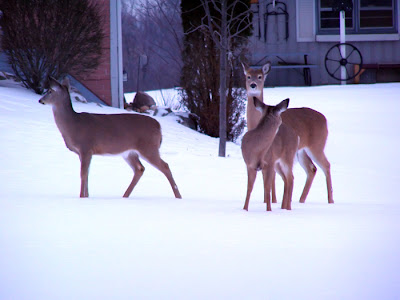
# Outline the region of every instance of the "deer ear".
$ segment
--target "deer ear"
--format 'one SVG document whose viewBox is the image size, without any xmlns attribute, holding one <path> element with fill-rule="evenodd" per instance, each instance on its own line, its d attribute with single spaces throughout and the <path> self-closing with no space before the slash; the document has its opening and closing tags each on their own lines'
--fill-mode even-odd
<svg viewBox="0 0 400 300">
<path fill-rule="evenodd" d="M 276 106 L 276 110 L 279 114 L 285 111 L 286 110 L 287 110 L 289 103 L 290 99 L 288 98 L 282 101 L 278 104 Z"/>
<path fill-rule="evenodd" d="M 271 69 L 271 63 L 269 60 L 267 63 L 262 66 L 262 71 L 265 77 L 270 71 Z"/>
<path fill-rule="evenodd" d="M 49 87 L 54 90 L 55 89 L 59 88 L 60 86 L 60 84 L 54 77 L 50 76 L 48 77 Z"/>
<path fill-rule="evenodd" d="M 65 77 L 62 82 L 62 85 L 68 89 L 69 91 L 70 89 L 70 82 L 68 77 Z"/>
<path fill-rule="evenodd" d="M 261 102 L 258 98 L 254 97 L 253 98 L 254 105 L 257 110 L 262 113 L 263 112 L 263 108 L 266 106 L 262 101 Z"/>
<path fill-rule="evenodd" d="M 56 79 L 54 77 L 50 76 L 48 78 L 49 83 L 52 84 L 58 83 Z"/>
<path fill-rule="evenodd" d="M 249 67 L 247 63 L 241 62 L 243 69 L 245 75 L 247 75 L 247 70 Z"/>
</svg>

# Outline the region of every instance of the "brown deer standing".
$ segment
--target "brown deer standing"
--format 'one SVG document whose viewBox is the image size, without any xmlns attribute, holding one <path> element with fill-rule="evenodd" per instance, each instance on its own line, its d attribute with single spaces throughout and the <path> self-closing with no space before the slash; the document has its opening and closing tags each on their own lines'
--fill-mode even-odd
<svg viewBox="0 0 400 300">
<path fill-rule="evenodd" d="M 273 170 L 273 164 L 269 161 L 265 161 L 266 157 L 271 157 L 272 155 L 266 155 L 273 143 L 278 130 L 282 123 L 281 113 L 287 109 L 289 103 L 289 99 L 284 100 L 276 106 L 269 106 L 264 104 L 255 97 L 253 97 L 253 104 L 256 109 L 260 110 L 262 116 L 257 126 L 253 129 L 247 132 L 243 137 L 241 146 L 243 158 L 247 167 L 248 179 L 246 199 L 243 210 L 248 210 L 250 196 L 253 188 L 257 173 L 257 171 L 262 170 L 267 176 L 268 168 Z M 285 208 L 290 209 L 290 200 L 293 187 L 293 175 L 285 181 L 285 192 L 282 207 Z M 271 204 L 270 199 L 267 195 L 267 189 L 264 187 L 264 200 L 267 204 L 267 210 L 271 212 Z M 264 175 L 264 185 L 266 185 L 268 178 Z M 284 180 L 287 176 L 283 176 Z"/>
<path fill-rule="evenodd" d="M 73 109 L 70 98 L 69 91 L 69 82 L 66 78 L 62 84 L 52 78 L 49 79 L 50 86 L 49 90 L 38 102 L 42 104 L 48 104 L 52 106 L 55 121 L 68 149 L 74 152 L 79 156 L 81 163 L 81 184 L 80 197 L 88 197 L 88 180 L 89 166 L 91 161 L 92 155 L 122 155 L 126 161 L 134 171 L 134 176 L 123 197 L 128 197 L 143 174 L 144 168 L 139 159 L 139 155 L 159 170 L 167 177 L 176 198 L 182 198 L 169 168 L 168 164 L 162 160 L 159 153 L 162 137 L 160 124 L 153 118 L 137 114 L 104 114 L 76 113 Z"/>
<path fill-rule="evenodd" d="M 292 128 L 282 122 L 272 144 L 265 156 L 266 167 L 263 170 L 265 201 L 268 204 L 271 200 L 271 193 L 276 171 L 282 178 L 284 182 L 284 191 L 282 204 L 281 208 L 284 209 L 291 210 L 291 206 L 293 187 L 293 179 L 294 181 L 293 170 L 294 160 L 299 144 L 299 138 Z"/>
<path fill-rule="evenodd" d="M 306 182 L 300 200 L 301 204 L 305 202 L 315 176 L 317 169 L 313 161 L 319 165 L 325 174 L 327 187 L 328 203 L 334 203 L 332 192 L 332 184 L 330 170 L 330 164 L 324 152 L 328 134 L 327 121 L 324 115 L 316 111 L 309 108 L 293 108 L 285 111 L 282 115 L 282 122 L 292 128 L 299 137 L 299 143 L 297 155 L 300 164 L 306 172 L 307 176 Z M 263 92 L 264 82 L 271 69 L 271 63 L 267 62 L 261 69 L 252 68 L 243 64 L 244 73 L 246 77 L 246 87 L 248 94 L 247 117 L 248 130 L 255 128 L 261 118 L 260 112 L 255 108 L 254 103 L 251 98 L 255 95 L 263 101 Z M 272 189 L 272 202 L 276 202 L 275 184 L 273 178 Z"/>
</svg>

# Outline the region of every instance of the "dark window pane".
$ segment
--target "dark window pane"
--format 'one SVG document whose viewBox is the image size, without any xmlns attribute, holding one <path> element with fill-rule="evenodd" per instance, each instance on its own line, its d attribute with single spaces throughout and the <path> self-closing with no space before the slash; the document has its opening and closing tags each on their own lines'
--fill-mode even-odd
<svg viewBox="0 0 400 300">
<path fill-rule="evenodd" d="M 321 28 L 324 29 L 336 29 L 340 27 L 339 14 L 339 12 L 327 11 L 321 11 L 320 17 L 321 23 Z M 345 18 L 345 22 L 346 28 L 352 28 L 353 24 L 352 17 L 350 13 L 346 13 Z"/>
<path fill-rule="evenodd" d="M 331 8 L 332 6 L 332 0 L 321 0 L 320 4 L 321 6 L 321 8 Z"/>
<path fill-rule="evenodd" d="M 386 10 L 361 10 L 360 13 L 360 27 L 363 28 L 374 28 L 381 27 L 379 28 L 388 27 L 393 27 L 393 22 L 392 11 Z"/>
<path fill-rule="evenodd" d="M 394 7 L 393 0 L 361 0 L 360 3 L 361 4 L 360 11 L 360 28 L 390 28 L 394 26 L 393 13 Z"/>
<path fill-rule="evenodd" d="M 379 7 L 393 7 L 393 0 L 361 0 L 361 7 L 366 7 L 370 6 Z"/>
</svg>

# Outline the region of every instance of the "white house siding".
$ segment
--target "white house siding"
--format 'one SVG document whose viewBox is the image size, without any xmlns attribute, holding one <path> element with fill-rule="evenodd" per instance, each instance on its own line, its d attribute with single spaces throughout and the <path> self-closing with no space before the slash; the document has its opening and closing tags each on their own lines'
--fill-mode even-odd
<svg viewBox="0 0 400 300">
<path fill-rule="evenodd" d="M 267 35 L 266 42 L 264 39 L 264 16 L 266 5 L 272 1 L 260 0 L 259 9 L 261 18 L 256 14 L 253 19 L 254 23 L 254 33 L 250 43 L 253 53 L 249 63 L 254 64 L 264 55 L 271 53 L 284 53 L 305 52 L 310 53 L 308 59 L 308 63 L 318 65 L 318 68 L 311 68 L 312 85 L 332 84 L 336 84 L 340 82 L 330 77 L 325 68 L 324 63 L 325 56 L 330 47 L 331 47 L 339 42 L 339 36 L 336 41 L 322 42 L 316 41 L 315 26 L 316 0 L 292 0 L 282 1 L 287 4 L 287 8 L 289 16 L 289 37 L 287 41 L 283 39 L 285 27 L 282 21 L 283 17 L 277 17 L 277 20 L 271 21 Z M 359 49 L 363 57 L 363 61 L 367 64 L 376 63 L 395 63 L 400 64 L 400 42 L 397 35 L 390 36 L 390 39 L 397 38 L 397 40 L 391 41 L 348 41 Z M 273 69 L 267 79 L 266 86 L 299 86 L 304 85 L 304 80 L 300 70 L 290 69 Z M 371 70 L 367 70 L 362 77 L 362 82 L 368 83 L 375 82 L 375 71 Z M 291 56 L 286 60 L 301 63 L 303 61 L 301 56 Z M 257 22 L 260 20 L 261 38 L 257 38 L 258 27 Z M 387 76 L 389 81 L 400 80 L 400 74 L 397 77 Z M 379 79 L 386 80 L 384 75 L 379 75 Z M 257 5 L 253 5 L 253 10 L 257 11 Z M 271 57 L 272 61 L 276 61 L 275 57 Z M 398 0 L 397 6 L 399 7 L 400 0 Z M 390 71 L 384 71 L 389 75 Z M 399 70 L 393 72 L 400 72 Z"/>
</svg>

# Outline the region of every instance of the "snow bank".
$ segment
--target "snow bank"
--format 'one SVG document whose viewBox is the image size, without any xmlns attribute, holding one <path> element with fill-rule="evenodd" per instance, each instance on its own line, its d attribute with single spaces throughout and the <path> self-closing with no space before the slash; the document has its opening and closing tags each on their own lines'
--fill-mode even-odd
<svg viewBox="0 0 400 300">
<path fill-rule="evenodd" d="M 295 168 L 295 186 L 292 211 L 280 210 L 280 204 L 274 204 L 270 213 L 265 211 L 260 173 L 250 201 L 249 212 L 242 211 L 246 190 L 247 176 L 239 145 L 228 143 L 227 158 L 217 158 L 219 140 L 204 136 L 167 118 L 158 118 L 163 128 L 162 157 L 168 162 L 184 199 L 175 199 L 167 181 L 161 173 L 145 163 L 146 172 L 128 200 L 121 197 L 131 179 L 131 168 L 119 157 L 93 157 L 89 179 L 89 199 L 79 199 L 79 160 L 75 154 L 67 150 L 53 120 L 51 108 L 37 104 L 39 96 L 19 87 L 0 83 L 0 299 L 395 299 L 400 298 L 399 285 L 400 205 L 398 196 L 399 170 L 400 83 L 389 84 L 284 88 L 270 88 L 263 91 L 267 101 L 272 104 L 290 96 L 292 107 L 307 106 L 317 109 L 328 117 L 330 133 L 326 153 L 331 163 L 335 204 L 328 206 L 324 175 L 318 172 L 306 203 L 298 203 L 306 176 L 298 164 Z M 76 111 L 115 113 L 120 110 L 75 102 Z M 278 196 L 282 194 L 282 185 L 279 181 Z"/>
</svg>

